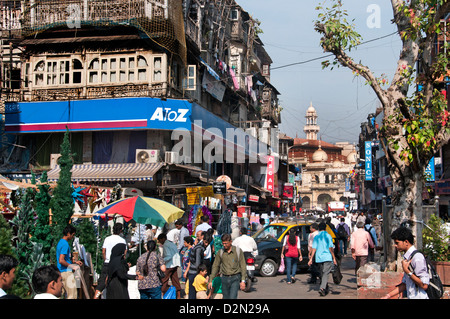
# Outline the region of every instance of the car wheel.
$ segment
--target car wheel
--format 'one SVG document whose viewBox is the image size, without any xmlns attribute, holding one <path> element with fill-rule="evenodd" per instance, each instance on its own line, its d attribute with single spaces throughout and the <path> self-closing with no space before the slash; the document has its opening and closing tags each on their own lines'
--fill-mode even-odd
<svg viewBox="0 0 450 319">
<path fill-rule="evenodd" d="M 276 262 L 274 260 L 270 259 L 266 259 L 261 266 L 260 271 L 261 276 L 266 277 L 270 277 L 275 276 L 278 270 L 278 266 Z"/>
</svg>

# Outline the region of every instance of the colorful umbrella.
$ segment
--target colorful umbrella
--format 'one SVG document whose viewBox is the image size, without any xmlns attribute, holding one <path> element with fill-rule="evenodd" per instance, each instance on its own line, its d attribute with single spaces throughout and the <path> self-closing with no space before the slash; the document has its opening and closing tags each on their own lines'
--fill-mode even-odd
<svg viewBox="0 0 450 319">
<path fill-rule="evenodd" d="M 110 216 L 117 214 L 123 216 L 127 222 L 132 219 L 138 223 L 143 224 L 150 224 L 158 227 L 162 227 L 167 223 L 173 222 L 180 218 L 184 213 L 184 211 L 171 204 L 158 199 L 140 196 L 135 196 L 116 201 L 95 212 L 95 213 L 100 215 L 107 214 Z"/>
</svg>

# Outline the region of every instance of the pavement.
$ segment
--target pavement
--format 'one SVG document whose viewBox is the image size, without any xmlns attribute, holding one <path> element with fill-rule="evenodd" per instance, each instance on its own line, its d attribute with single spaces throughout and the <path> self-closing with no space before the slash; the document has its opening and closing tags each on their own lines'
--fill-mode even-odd
<svg viewBox="0 0 450 319">
<path fill-rule="evenodd" d="M 354 269 L 356 261 L 348 254 L 341 259 L 341 271 L 343 278 L 339 286 L 333 283 L 331 273 L 329 279 L 330 293 L 324 297 L 319 296 L 319 284 L 307 284 L 310 277 L 310 272 L 302 272 L 298 271 L 296 277 L 297 281 L 289 286 L 286 282 L 286 274 L 279 274 L 273 277 L 264 277 L 257 275 L 256 277 L 258 281 L 252 285 L 252 290 L 248 292 L 239 291 L 238 295 L 238 299 L 242 300 L 257 299 L 318 299 L 322 298 L 327 299 L 357 299 L 357 283 Z M 182 297 L 184 294 L 185 284 L 182 282 Z"/>
<path fill-rule="evenodd" d="M 355 263 L 351 255 L 347 255 L 342 258 L 341 265 L 341 272 L 343 276 L 341 283 L 337 285 L 333 283 L 331 273 L 329 276 L 329 286 L 330 290 L 329 294 L 323 297 L 319 295 L 319 284 L 309 284 L 310 272 L 297 272 L 295 283 L 288 285 L 286 282 L 286 274 L 279 274 L 274 277 L 265 277 L 257 276 L 258 282 L 253 284 L 251 292 L 246 293 L 239 290 L 238 299 L 357 299 L 357 282 L 354 269 Z"/>
</svg>

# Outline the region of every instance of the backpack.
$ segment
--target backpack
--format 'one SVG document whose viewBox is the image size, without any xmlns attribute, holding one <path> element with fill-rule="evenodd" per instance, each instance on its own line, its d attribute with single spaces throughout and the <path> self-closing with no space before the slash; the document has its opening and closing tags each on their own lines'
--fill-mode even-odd
<svg viewBox="0 0 450 319">
<path fill-rule="evenodd" d="M 338 227 L 337 232 L 338 238 L 341 239 L 346 239 L 348 235 L 345 229 L 344 224 L 340 224 Z"/>
<path fill-rule="evenodd" d="M 366 230 L 369 234 L 371 238 L 373 243 L 375 244 L 376 243 L 375 238 L 374 238 L 372 233 L 371 231 L 373 228 L 370 224 L 368 230 L 365 226 L 367 225 L 364 226 L 365 232 Z"/>
<path fill-rule="evenodd" d="M 439 276 L 436 271 L 434 266 L 430 263 L 429 259 L 424 256 L 425 260 L 426 260 L 427 270 L 430 278 L 430 282 L 426 291 L 429 299 L 438 299 L 442 298 L 443 294 L 443 285 Z M 415 250 L 411 255 L 409 259 L 410 260 L 413 258 L 416 253 L 421 253 L 422 255 L 424 254 L 417 250 Z M 414 269 L 411 269 L 412 272 L 414 272 Z"/>
</svg>

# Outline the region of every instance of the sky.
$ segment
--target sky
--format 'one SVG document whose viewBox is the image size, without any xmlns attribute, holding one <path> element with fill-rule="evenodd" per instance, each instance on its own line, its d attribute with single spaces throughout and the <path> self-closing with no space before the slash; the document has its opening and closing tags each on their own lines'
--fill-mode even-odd
<svg viewBox="0 0 450 319">
<path fill-rule="evenodd" d="M 361 123 L 366 121 L 369 114 L 374 112 L 380 105 L 375 94 L 363 78 L 354 77 L 351 70 L 346 68 L 322 69 L 321 62 L 333 58 L 327 58 L 284 68 L 279 68 L 287 65 L 321 57 L 328 54 L 323 52 L 320 46 L 320 35 L 314 29 L 314 22 L 320 12 L 314 9 L 321 3 L 329 6 L 332 0 L 237 0 L 238 4 L 254 18 L 260 20 L 263 33 L 260 37 L 273 61 L 271 73 L 271 82 L 281 94 L 278 101 L 282 107 L 280 131 L 291 137 L 306 138 L 304 130 L 306 111 L 312 102 L 318 114 L 318 123 L 320 127 L 319 138 L 330 143 L 343 142 L 358 143 Z M 398 35 L 389 35 L 396 31 L 396 26 L 392 24 L 393 14 L 390 0 L 343 0 L 344 7 L 348 12 L 348 20 L 355 19 L 353 23 L 364 41 L 382 38 L 362 45 L 349 53 L 351 57 L 369 67 L 376 76 L 385 73 L 390 82 L 395 71 L 401 48 L 401 41 Z"/>
</svg>

